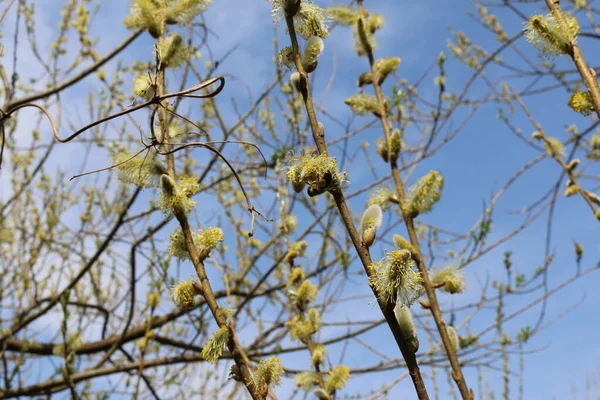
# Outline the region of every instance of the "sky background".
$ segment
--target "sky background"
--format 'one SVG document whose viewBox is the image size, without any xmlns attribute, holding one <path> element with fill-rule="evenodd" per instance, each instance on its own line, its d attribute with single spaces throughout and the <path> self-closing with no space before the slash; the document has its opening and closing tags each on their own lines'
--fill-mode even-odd
<svg viewBox="0 0 600 400">
<path fill-rule="evenodd" d="M 527 162 L 540 154 L 514 136 L 496 117 L 499 104 L 489 104 L 482 107 L 458 136 L 415 171 L 415 178 L 432 169 L 439 169 L 446 180 L 442 200 L 423 220 L 452 231 L 465 232 L 479 219 L 484 202 Z M 597 340 L 600 293 L 597 289 L 598 276 L 594 272 L 548 300 L 549 320 L 576 304 L 582 303 L 556 324 L 538 334 L 527 343 L 527 350 L 541 350 L 525 356 L 525 399 L 571 398 L 572 385 L 577 386 L 578 398 L 584 399 L 585 378 L 596 373 L 600 352 Z M 256 97 L 273 79 L 273 39 L 276 34 L 282 47 L 287 44 L 284 28 L 272 24 L 269 3 L 263 0 L 216 0 L 204 16 L 211 29 L 211 50 L 217 59 L 236 45 L 237 48 L 217 70 L 222 75 L 232 75 L 219 99 L 226 118 L 235 116 L 229 99 L 235 98 L 242 110 L 247 103 L 247 89 Z M 464 32 L 483 48 L 490 50 L 499 47 L 493 34 L 480 27 L 466 12 L 476 13 L 471 1 L 417 1 L 379 0 L 365 2 L 366 7 L 385 16 L 386 27 L 376 35 L 379 45 L 377 57 L 399 56 L 403 61 L 397 73 L 398 79 L 417 80 L 442 50 L 446 50 L 451 27 Z M 586 269 L 597 263 L 600 255 L 599 226 L 582 200 L 577 197 L 566 199 L 561 197 L 554 212 L 551 248 L 557 255 L 547 277 L 550 289 L 572 275 L 576 268 L 572 240 L 578 240 L 586 249 L 581 268 Z M 315 97 L 334 115 L 345 121 L 351 115 L 343 101 L 356 92 L 356 77 L 367 69 L 367 61 L 355 55 L 350 29 L 334 28 L 327 40 L 315 79 Z M 457 300 L 442 296 L 443 307 L 478 300 L 480 285 L 487 280 L 505 280 L 502 252 L 512 251 L 514 268 L 528 276 L 543 262 L 547 217 L 539 219 L 519 235 L 468 266 L 465 271 L 469 290 Z M 490 243 L 515 229 L 526 217 L 510 213 L 528 205 L 551 187 L 560 171 L 552 160 L 544 160 L 521 178 L 500 201 L 495 211 Z M 592 122 L 566 108 L 567 93 L 559 89 L 551 95 L 527 96 L 526 103 L 549 135 L 566 139 L 565 127 L 574 123 L 582 130 Z M 107 0 L 93 22 L 91 35 L 99 38 L 98 53 L 104 54 L 120 42 L 127 33 L 121 22 L 128 12 L 128 1 Z M 86 79 L 64 92 L 63 122 L 85 124 L 86 96 L 101 86 L 96 79 Z M 37 31 L 40 48 L 47 49 L 55 33 L 62 1 L 46 0 L 36 2 Z M 394 379 L 401 371 L 391 371 L 382 374 L 354 376 L 348 387 L 348 393 L 367 390 Z M 450 56 L 447 65 L 447 89 L 459 92 L 472 72 Z M 148 60 L 152 54 L 152 38 L 145 33 L 118 59 L 125 63 L 141 58 Z M 365 300 L 360 300 L 351 308 L 336 309 L 338 320 L 372 318 L 380 312 Z M 39 69 L 26 45 L 18 48 L 19 58 L 18 71 L 22 80 L 39 75 Z M 12 51 L 15 15 L 10 12 L 2 25 L 5 68 L 12 73 L 9 55 Z M 67 171 L 78 164 L 69 143 L 59 148 L 50 164 Z M 349 166 L 350 180 L 349 193 L 372 180 L 371 172 L 359 165 Z M 506 330 L 514 338 L 521 327 L 535 324 L 539 311 L 538 307 L 508 323 Z M 385 350 L 390 354 L 397 352 L 386 329 L 379 329 L 362 337 L 367 342 L 390 344 Z M 501 9 L 497 14 L 510 37 L 522 30 L 522 21 Z M 366 352 L 348 353 L 342 362 L 352 367 L 359 367 L 376 359 Z M 407 378 L 390 392 L 390 398 L 412 398 L 414 391 Z M 344 294 L 364 293 L 364 277 L 353 277 L 347 284 Z M 522 113 L 517 112 L 510 120 L 528 137 L 533 130 Z M 432 73 L 420 91 L 421 96 L 433 101 L 437 95 Z M 596 61 L 595 41 L 582 39 L 581 46 L 591 65 Z M 382 132 L 376 127 L 364 132 L 353 144 L 356 148 L 363 139 L 372 144 Z M 478 80 L 469 91 L 469 98 L 482 98 L 489 90 Z M 342 135 L 344 131 L 322 118 L 328 140 Z M 488 316 L 472 323 L 470 328 L 474 333 L 493 322 L 493 308 Z M 486 75 L 493 82 L 506 80 L 509 73 L 492 68 Z M 530 299 L 524 295 L 522 303 L 513 297 L 505 311 L 506 315 L 526 304 Z M 351 199 L 352 209 L 359 214 L 366 202 L 366 195 Z M 501 393 L 500 373 L 491 374 L 492 388 L 498 399 Z M 4 168 L 0 174 L 0 200 L 9 195 L 2 187 L 10 179 Z M 26 136 L 30 126 L 24 111 L 19 118 L 19 132 Z M 465 373 L 469 384 L 477 390 L 476 371 L 467 367 Z M 535 50 L 521 38 L 517 48 L 533 57 Z M 521 64 L 512 50 L 500 55 L 505 62 Z M 282 400 L 291 392 L 292 385 L 288 382 L 276 392 Z M 377 244 L 372 251 L 375 258 L 383 258 L 385 245 Z M 336 77 L 332 89 L 324 96 L 324 88 L 333 73 Z M 283 358 L 284 363 L 308 363 L 308 358 Z M 543 10 L 535 5 L 520 9 L 527 15 Z M 386 166 L 375 158 L 380 177 L 387 173 Z M 524 79 L 511 79 L 517 89 L 529 83 Z M 510 366 L 517 372 L 518 359 L 513 355 Z M 561 68 L 571 68 L 566 58 L 558 63 Z M 448 387 L 441 378 L 442 400 Z M 106 160 L 99 155 L 93 162 L 102 165 Z M 329 1 L 316 1 L 322 7 L 333 3 Z M 341 149 L 334 146 L 332 153 L 339 156 Z M 331 354 L 341 349 L 332 345 Z M 510 392 L 517 398 L 514 384 Z M 455 125 L 461 121 L 459 112 Z M 423 337 L 422 350 L 427 340 Z"/>
</svg>

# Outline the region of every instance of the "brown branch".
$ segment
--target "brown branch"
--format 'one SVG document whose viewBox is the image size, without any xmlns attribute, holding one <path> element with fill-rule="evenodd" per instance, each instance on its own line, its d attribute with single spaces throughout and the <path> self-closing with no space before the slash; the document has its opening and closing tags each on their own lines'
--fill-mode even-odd
<svg viewBox="0 0 600 400">
<path fill-rule="evenodd" d="M 394 304 L 382 300 L 372 285 L 371 287 L 382 312 L 398 346 L 406 362 L 419 399 L 428 399 L 429 397 L 414 354 L 408 341 L 404 336 L 398 324 L 393 310 Z M 314 141 L 320 154 L 327 156 L 327 146 L 324 135 L 324 131 L 320 129 L 312 99 L 308 74 L 303 68 L 300 58 L 300 52 L 292 17 L 286 16 L 286 22 L 294 54 L 295 65 L 301 77 L 301 90 Z M 330 190 L 340 215 L 365 271 L 370 278 L 373 273 L 371 267 L 373 263 L 367 249 L 363 244 L 352 217 L 341 187 L 334 190 Z"/>
</svg>

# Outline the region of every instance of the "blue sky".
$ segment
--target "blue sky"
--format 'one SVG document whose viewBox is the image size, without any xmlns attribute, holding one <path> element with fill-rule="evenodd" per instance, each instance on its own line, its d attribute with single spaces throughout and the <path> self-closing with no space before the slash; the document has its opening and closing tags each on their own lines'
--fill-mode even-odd
<svg viewBox="0 0 600 400">
<path fill-rule="evenodd" d="M 432 169 L 439 169 L 446 180 L 442 201 L 423 220 L 452 231 L 463 232 L 471 227 L 480 216 L 483 203 L 526 163 L 540 154 L 514 136 L 496 117 L 499 104 L 489 104 L 482 107 L 457 137 L 417 168 L 412 181 Z M 525 362 L 525 399 L 568 398 L 573 382 L 582 398 L 586 377 L 596 371 L 600 353 L 595 334 L 599 326 L 596 316 L 600 298 L 594 273 L 566 288 L 548 301 L 548 320 L 582 300 L 583 304 L 528 342 L 527 349 L 545 349 L 527 356 Z M 386 27 L 378 35 L 379 49 L 376 57 L 399 56 L 403 60 L 396 77 L 414 82 L 446 47 L 450 26 L 467 34 L 478 44 L 489 50 L 498 46 L 493 34 L 480 27 L 465 12 L 476 12 L 473 4 L 466 0 L 450 2 L 381 0 L 365 2 L 367 7 L 385 15 Z M 211 49 L 217 58 L 235 46 L 239 48 L 219 67 L 219 74 L 233 74 L 239 80 L 229 79 L 219 100 L 226 118 L 235 115 L 229 99 L 235 98 L 242 110 L 247 103 L 247 87 L 255 96 L 271 82 L 274 70 L 272 48 L 274 33 L 269 4 L 263 0 L 222 0 L 212 5 L 204 17 L 215 34 L 211 39 Z M 591 268 L 599 259 L 598 225 L 581 199 L 560 197 L 554 214 L 551 249 L 557 255 L 548 275 L 550 289 L 572 275 L 576 268 L 572 248 L 575 239 L 585 247 L 582 269 Z M 479 283 L 489 279 L 505 280 L 502 252 L 512 250 L 514 267 L 528 276 L 543 262 L 547 219 L 547 212 L 519 235 L 465 268 L 469 292 L 456 298 L 442 297 L 443 306 L 464 304 L 479 298 Z M 330 76 L 335 73 L 334 84 L 322 104 L 342 121 L 351 115 L 342 101 L 356 92 L 356 77 L 367 69 L 367 62 L 354 54 L 350 30 L 343 28 L 332 29 L 315 77 L 315 98 L 320 100 Z M 517 182 L 498 202 L 494 216 L 493 230 L 487 242 L 492 242 L 515 229 L 526 217 L 509 213 L 527 206 L 551 187 L 560 171 L 552 160 L 543 160 Z M 525 98 L 528 106 L 549 135 L 566 139 L 565 127 L 574 123 L 583 131 L 592 121 L 574 113 L 566 107 L 568 95 L 564 90 Z M 102 1 L 103 9 L 94 21 L 92 35 L 99 37 L 99 52 L 104 53 L 121 41 L 126 32 L 121 23 L 128 10 L 127 1 Z M 90 78 L 65 91 L 64 119 L 79 125 L 88 91 L 99 88 L 98 82 Z M 47 47 L 58 18 L 58 0 L 38 5 L 38 37 L 42 48 Z M 336 308 L 336 320 L 377 318 L 379 311 L 366 300 L 357 300 L 352 308 Z M 379 375 L 357 375 L 349 385 L 349 392 L 366 390 L 395 378 L 401 371 L 392 371 Z M 449 91 L 459 91 L 472 72 L 450 57 L 447 63 L 447 86 Z M 145 33 L 120 60 L 130 63 L 133 58 L 151 58 L 152 39 Z M 363 336 L 364 341 L 378 344 L 378 349 L 396 357 L 397 350 L 385 328 Z M 355 150 L 363 140 L 369 142 L 379 177 L 387 173 L 386 166 L 373 153 L 373 141 L 382 134 L 377 126 L 362 134 L 349 145 Z M 370 173 L 358 163 L 348 167 L 351 182 L 348 193 L 372 180 Z M 539 311 L 538 307 L 508 323 L 505 329 L 513 338 L 521 327 L 535 324 Z M 521 30 L 522 22 L 503 9 L 498 15 L 510 38 Z M 343 362 L 358 368 L 377 359 L 366 351 L 346 354 Z M 347 284 L 344 295 L 367 293 L 364 276 L 354 276 Z M 483 311 L 468 327 L 474 333 L 493 322 L 493 309 Z M 23 77 L 39 75 L 34 63 L 27 63 L 28 50 L 19 48 L 22 55 L 19 72 Z M 407 378 L 390 392 L 390 398 L 412 398 L 413 390 Z M 528 139 L 533 129 L 521 111 L 509 117 Z M 507 300 L 506 315 L 538 296 L 513 296 Z M 421 95 L 433 102 L 437 94 L 432 73 L 420 89 Z M 483 98 L 489 89 L 479 79 L 470 89 L 468 98 Z M 499 399 L 501 391 L 501 374 L 492 370 L 490 377 L 493 390 Z M 493 67 L 485 74 L 493 82 L 505 80 L 508 73 Z M 357 216 L 366 204 L 366 195 L 360 195 L 349 201 Z M 77 165 L 75 160 L 56 156 L 51 163 L 64 169 Z M 337 137 L 344 132 L 323 118 L 328 139 Z M 510 50 L 500 55 L 504 61 L 522 66 L 523 62 Z M 582 39 L 581 44 L 585 55 L 596 54 L 594 41 Z M 284 362 L 308 366 L 308 355 L 284 358 Z M 535 50 L 521 38 L 516 46 L 535 59 Z M 477 377 L 474 369 L 465 369 L 467 380 L 475 390 Z M 386 245 L 378 244 L 373 249 L 374 258 L 383 257 Z M 291 392 L 289 381 L 277 392 L 282 399 Z M 281 46 L 287 45 L 283 27 L 277 26 Z M 531 6 L 520 9 L 527 15 L 542 9 Z M 8 39 L 13 25 L 6 22 L 2 29 Z M 559 68 L 572 68 L 567 59 L 559 59 Z M 527 80 L 510 80 L 515 88 L 523 87 Z M 598 168 L 584 163 L 587 173 L 598 173 Z M 465 115 L 464 111 L 457 113 L 454 125 L 458 125 Z M 11 54 L 11 41 L 5 40 L 5 54 Z M 341 351 L 340 345 L 330 348 L 330 354 L 335 355 Z M 512 355 L 511 366 L 517 372 L 518 359 Z M 447 387 L 443 376 L 441 380 L 442 400 Z M 24 120 L 19 132 L 26 132 L 29 124 Z M 341 155 L 340 147 L 333 147 L 333 155 Z M 9 179 L 3 169 L 0 184 Z M 329 1 L 316 1 L 322 7 L 333 3 Z M 66 145 L 59 154 L 67 155 L 70 151 Z M 425 348 L 426 338 L 421 336 L 421 349 Z M 517 388 L 514 384 L 510 392 L 515 395 Z M 356 127 L 367 120 L 356 120 Z M 0 188 L 0 199 L 6 195 Z M 458 314 L 457 322 L 466 316 Z M 10 14 L 6 21 L 15 21 Z M 388 222 L 394 215 L 387 213 Z M 391 82 L 385 87 L 388 94 Z"/>
</svg>

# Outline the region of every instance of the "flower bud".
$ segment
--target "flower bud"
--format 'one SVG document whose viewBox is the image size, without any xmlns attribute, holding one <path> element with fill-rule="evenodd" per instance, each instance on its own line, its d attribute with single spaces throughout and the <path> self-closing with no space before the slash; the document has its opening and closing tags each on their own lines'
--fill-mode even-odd
<svg viewBox="0 0 600 400">
<path fill-rule="evenodd" d="M 451 343 L 455 351 L 458 351 L 460 347 L 459 337 L 455 328 L 451 326 L 447 326 L 447 332 Z"/>
<path fill-rule="evenodd" d="M 418 351 L 419 343 L 415 328 L 414 322 L 412 316 L 412 314 L 409 307 L 399 302 L 398 302 L 394 308 L 396 319 L 404 336 L 410 345 L 411 350 L 414 354 Z"/>
<path fill-rule="evenodd" d="M 360 228 L 363 243 L 366 247 L 370 247 L 373 243 L 375 239 L 377 230 L 380 228 L 383 220 L 383 216 L 381 207 L 377 204 L 373 204 L 366 209 L 361 219 Z"/>
<path fill-rule="evenodd" d="M 321 388 L 316 388 L 313 393 L 318 400 L 330 400 L 330 396 L 329 395 L 325 390 Z"/>
<path fill-rule="evenodd" d="M 578 159 L 573 159 L 567 166 L 568 171 L 572 171 L 577 168 L 577 167 L 580 163 L 580 160 Z"/>
<path fill-rule="evenodd" d="M 162 174 L 160 178 L 160 182 L 161 188 L 163 192 L 166 196 L 171 197 L 173 196 L 175 191 L 176 185 L 175 181 L 168 175 L 166 174 Z"/>
<path fill-rule="evenodd" d="M 301 76 L 299 72 L 295 71 L 297 72 L 293 72 L 290 76 L 290 81 L 293 88 L 294 89 L 298 91 L 301 91 L 301 87 L 300 84 L 301 80 Z"/>
</svg>

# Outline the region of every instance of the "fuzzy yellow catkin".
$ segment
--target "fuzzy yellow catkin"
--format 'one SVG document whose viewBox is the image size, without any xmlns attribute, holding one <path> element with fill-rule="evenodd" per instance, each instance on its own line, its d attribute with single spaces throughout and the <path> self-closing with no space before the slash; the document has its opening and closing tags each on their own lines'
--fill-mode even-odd
<svg viewBox="0 0 600 400">
<path fill-rule="evenodd" d="M 148 73 L 144 73 L 139 75 L 134 81 L 133 88 L 134 93 L 145 100 L 151 99 L 155 94 L 155 87 L 153 83 L 152 78 Z"/>
<path fill-rule="evenodd" d="M 171 296 L 174 302 L 177 307 L 186 309 L 193 308 L 195 304 L 194 297 L 197 295 L 194 284 L 194 281 L 190 280 L 186 280 L 188 281 L 183 281 L 176 285 L 172 290 Z"/>
<path fill-rule="evenodd" d="M 322 318 L 318 310 L 311 308 L 306 313 L 306 315 L 302 314 L 298 314 L 285 324 L 288 327 L 291 338 L 306 343 L 310 336 L 317 332 L 320 328 L 322 324 Z"/>
<path fill-rule="evenodd" d="M 292 233 L 296 230 L 298 222 L 298 217 L 294 215 L 287 215 L 282 222 L 280 226 L 281 229 L 286 233 Z"/>
<path fill-rule="evenodd" d="M 162 189 L 159 199 L 159 207 L 164 214 L 168 215 L 171 213 L 182 213 L 187 215 L 196 204 L 196 202 L 188 197 L 184 190 L 178 187 L 174 179 L 164 173 L 160 178 L 161 189 Z"/>
<path fill-rule="evenodd" d="M 307 194 L 312 197 L 319 195 L 329 190 L 337 188 L 345 179 L 346 175 L 338 170 L 336 158 L 321 155 L 305 154 L 298 156 L 291 156 L 291 163 L 286 174 L 293 186 L 296 192 L 301 192 L 305 185 L 310 185 Z"/>
<path fill-rule="evenodd" d="M 527 21 L 525 29 L 525 36 L 527 40 L 541 51 L 546 56 L 564 55 L 569 53 L 571 44 L 574 42 L 580 30 L 579 25 L 575 17 L 568 13 L 564 13 L 560 10 L 544 15 L 534 15 Z M 557 17 L 556 13 L 562 14 Z"/>
<path fill-rule="evenodd" d="M 388 163 L 390 159 L 390 154 L 388 146 L 385 139 L 386 138 L 380 138 L 376 139 L 375 144 L 376 151 L 380 156 L 384 162 Z"/>
<path fill-rule="evenodd" d="M 385 59 L 380 59 L 375 62 L 374 67 L 379 76 L 379 80 L 378 83 L 381 84 L 389 74 L 393 73 L 400 65 L 400 57 L 392 57 Z"/>
<path fill-rule="evenodd" d="M 384 301 L 395 301 L 410 304 L 421 287 L 422 278 L 418 272 L 413 269 L 416 263 L 412 260 L 410 251 L 404 249 L 391 252 L 387 252 L 386 258 L 379 262 L 373 267 L 374 273 L 370 280 L 372 285 L 374 285 L 380 298 Z"/>
<path fill-rule="evenodd" d="M 147 302 L 149 307 L 153 309 L 157 307 L 159 303 L 160 299 L 160 294 L 156 292 L 149 292 L 147 295 Z"/>
<path fill-rule="evenodd" d="M 301 267 L 295 267 L 290 271 L 286 285 L 288 287 L 292 287 L 297 286 L 306 279 L 306 277 L 304 272 Z"/>
<path fill-rule="evenodd" d="M 201 355 L 208 363 L 215 364 L 217 360 L 221 357 L 225 346 L 229 340 L 230 336 L 229 330 L 227 326 L 222 326 L 217 330 L 209 340 L 207 344 L 202 349 Z"/>
<path fill-rule="evenodd" d="M 399 129 L 394 129 L 390 138 L 389 152 L 389 156 L 390 160 L 395 161 L 398 159 L 402 146 L 401 136 L 400 131 Z"/>
<path fill-rule="evenodd" d="M 393 238 L 393 242 L 395 247 L 400 250 L 404 249 L 408 250 L 412 252 L 414 251 L 412 244 L 406 239 L 402 236 L 394 233 Z"/>
<path fill-rule="evenodd" d="M 564 193 L 565 197 L 570 197 L 578 193 L 579 191 L 579 190 L 578 186 L 574 185 L 569 185 L 571 186 L 568 186 Z"/>
<path fill-rule="evenodd" d="M 317 344 L 319 345 L 314 346 L 311 356 L 311 362 L 314 367 L 318 367 L 323 364 L 325 359 L 325 355 L 327 354 L 327 349 L 321 344 Z"/>
<path fill-rule="evenodd" d="M 373 76 L 371 72 L 366 72 L 362 74 L 358 77 L 357 84 L 358 87 L 362 87 L 366 85 L 374 83 L 373 82 Z"/>
<path fill-rule="evenodd" d="M 296 385 L 306 392 L 311 391 L 312 387 L 318 384 L 318 378 L 315 372 L 310 371 L 301 372 L 296 374 L 294 380 Z"/>
<path fill-rule="evenodd" d="M 160 54 L 163 65 L 168 68 L 178 68 L 183 62 L 189 58 L 189 54 L 187 46 L 184 44 L 182 36 L 178 32 L 174 32 L 165 37 L 161 37 L 158 42 L 158 50 Z"/>
<path fill-rule="evenodd" d="M 281 362 L 278 357 L 273 356 L 265 360 L 261 360 L 255 371 L 254 376 L 255 382 L 258 387 L 265 386 L 271 386 L 269 385 L 278 386 L 281 384 L 281 378 L 284 373 L 284 371 L 281 365 Z"/>
<path fill-rule="evenodd" d="M 333 393 L 335 391 L 343 389 L 350 377 L 350 369 L 346 366 L 341 365 L 336 367 L 332 368 L 328 373 L 327 379 L 325 383 L 325 388 L 329 393 Z"/>
<path fill-rule="evenodd" d="M 358 16 L 354 9 L 345 5 L 340 4 L 336 4 L 331 6 L 327 9 L 328 14 L 332 19 L 335 24 L 343 26 L 350 26 L 355 23 Z"/>
<path fill-rule="evenodd" d="M 155 155 L 145 157 L 140 155 L 133 157 L 133 154 L 123 151 L 113 153 L 113 161 L 116 166 L 118 177 L 122 182 L 131 183 L 141 187 L 149 188 L 158 186 L 161 174 L 166 173 L 166 168 Z"/>
<path fill-rule="evenodd" d="M 591 95 L 589 92 L 574 92 L 571 96 L 567 105 L 575 111 L 585 116 L 590 115 L 594 111 L 594 107 Z"/>
<path fill-rule="evenodd" d="M 433 275 L 431 279 L 435 285 L 442 285 L 439 289 L 449 294 L 453 294 L 462 293 L 466 289 L 466 285 L 464 281 L 464 276 L 458 268 L 447 267 L 440 270 L 436 271 Z"/>
<path fill-rule="evenodd" d="M 415 184 L 410 187 L 406 206 L 405 206 L 404 210 L 408 215 L 413 217 L 430 211 L 434 205 L 438 202 L 441 196 L 441 192 L 443 187 L 443 178 L 436 170 L 430 172 L 418 180 Z"/>
<path fill-rule="evenodd" d="M 313 284 L 310 280 L 306 280 L 294 291 L 295 297 L 295 301 L 297 306 L 300 310 L 304 309 L 306 305 L 314 301 L 318 295 L 319 290 L 318 287 Z"/>
<path fill-rule="evenodd" d="M 311 2 L 302 2 L 302 3 L 298 12 L 294 17 L 296 32 L 306 40 L 307 40 L 312 36 L 316 36 L 324 39 L 329 36 L 327 24 L 327 12 L 322 8 Z"/>
</svg>

